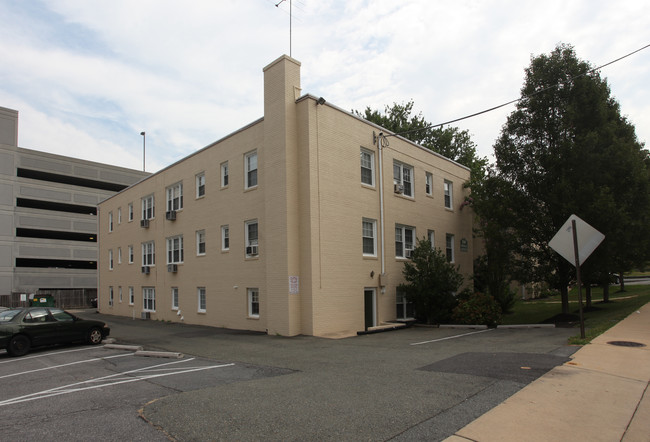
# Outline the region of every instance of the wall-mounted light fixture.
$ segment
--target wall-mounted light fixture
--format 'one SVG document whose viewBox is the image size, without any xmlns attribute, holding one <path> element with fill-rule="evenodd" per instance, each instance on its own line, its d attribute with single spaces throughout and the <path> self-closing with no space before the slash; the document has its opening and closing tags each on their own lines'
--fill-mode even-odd
<svg viewBox="0 0 650 442">
<path fill-rule="evenodd" d="M 317 101 L 317 105 L 323 105 L 327 102 L 326 101 L 323 97 L 319 97 Z"/>
</svg>

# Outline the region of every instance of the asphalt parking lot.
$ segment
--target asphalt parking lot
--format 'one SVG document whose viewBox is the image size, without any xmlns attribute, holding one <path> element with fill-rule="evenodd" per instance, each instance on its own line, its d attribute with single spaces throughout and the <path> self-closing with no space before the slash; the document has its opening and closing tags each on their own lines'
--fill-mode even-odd
<svg viewBox="0 0 650 442">
<path fill-rule="evenodd" d="M 573 329 L 550 328 L 478 330 L 413 327 L 409 329 L 337 340 L 301 336 L 288 338 L 181 324 L 134 320 L 97 314 L 87 311 L 80 315 L 107 321 L 117 342 L 142 345 L 145 349 L 183 352 L 187 358 L 195 357 L 207 363 L 234 364 L 235 370 L 247 368 L 255 375 L 214 383 L 197 375 L 196 384 L 187 389 L 172 387 L 154 392 L 127 406 L 130 416 L 136 416 L 140 407 L 142 416 L 161 433 L 143 433 L 143 441 L 164 437 L 180 440 L 442 440 L 498 404 L 553 367 L 566 361 L 577 348 L 566 345 L 567 338 L 575 333 Z"/>
</svg>

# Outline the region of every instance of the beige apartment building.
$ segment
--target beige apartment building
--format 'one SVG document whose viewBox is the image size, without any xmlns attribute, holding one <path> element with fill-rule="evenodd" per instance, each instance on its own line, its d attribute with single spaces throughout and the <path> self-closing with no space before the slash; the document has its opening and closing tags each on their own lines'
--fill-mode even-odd
<svg viewBox="0 0 650 442">
<path fill-rule="evenodd" d="M 460 269 L 468 282 L 472 269 L 472 213 L 468 207 L 463 208 L 464 194 L 463 183 L 469 179 L 469 169 L 398 136 L 380 137 L 381 128 L 314 96 L 300 93 L 300 62 L 283 55 L 264 69 L 264 117 L 99 203 L 100 259 L 99 308 L 102 313 L 264 332 L 285 336 L 306 335 L 341 337 L 410 318 L 412 308 L 396 290 L 402 279 L 402 268 L 418 238 L 429 237 Z"/>
</svg>

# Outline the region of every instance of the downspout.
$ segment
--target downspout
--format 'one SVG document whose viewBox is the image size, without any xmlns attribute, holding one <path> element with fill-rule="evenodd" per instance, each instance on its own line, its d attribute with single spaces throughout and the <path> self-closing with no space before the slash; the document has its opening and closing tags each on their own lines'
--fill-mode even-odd
<svg viewBox="0 0 650 442">
<path fill-rule="evenodd" d="M 380 287 L 383 294 L 385 291 L 385 285 L 383 279 L 385 276 L 385 237 L 384 214 L 384 196 L 383 173 L 383 145 L 385 138 L 382 132 L 377 135 L 376 136 L 373 130 L 373 141 L 377 143 L 378 149 L 379 184 L 380 208 L 380 232 L 381 262 Z"/>
</svg>

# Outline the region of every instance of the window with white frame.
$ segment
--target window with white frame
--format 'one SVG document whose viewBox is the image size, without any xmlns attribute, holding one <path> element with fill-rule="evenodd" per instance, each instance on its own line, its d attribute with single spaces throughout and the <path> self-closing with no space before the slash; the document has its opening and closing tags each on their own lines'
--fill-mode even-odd
<svg viewBox="0 0 650 442">
<path fill-rule="evenodd" d="M 400 162 L 394 161 L 393 165 L 394 175 L 394 179 L 395 191 L 406 196 L 413 197 L 413 167 L 409 165 Z"/>
<path fill-rule="evenodd" d="M 363 251 L 363 256 L 376 256 L 376 220 L 363 218 L 362 223 L 362 229 Z"/>
<path fill-rule="evenodd" d="M 199 198 L 203 197 L 205 194 L 205 174 L 206 173 L 202 172 L 196 175 L 196 197 Z"/>
<path fill-rule="evenodd" d="M 245 189 L 251 188 L 257 186 L 258 182 L 258 164 L 257 153 L 258 152 L 255 151 L 245 154 L 244 162 L 245 166 Z"/>
<path fill-rule="evenodd" d="M 434 230 L 428 230 L 427 233 L 427 239 L 429 240 L 432 249 L 435 249 L 435 234 Z"/>
<path fill-rule="evenodd" d="M 121 264 L 122 262 L 122 256 L 121 247 L 118 247 L 117 252 L 118 250 L 118 264 Z"/>
<path fill-rule="evenodd" d="M 119 208 L 118 209 L 117 213 L 118 217 L 117 215 L 118 221 L 118 225 L 121 224 L 122 220 L 122 212 L 121 207 Z"/>
<path fill-rule="evenodd" d="M 259 255 L 258 240 L 258 224 L 257 220 L 251 220 L 245 222 L 245 241 L 246 247 L 245 251 L 246 257 L 251 257 Z"/>
<path fill-rule="evenodd" d="M 155 245 L 153 240 L 148 242 L 142 243 L 142 266 L 151 266 L 155 265 Z"/>
<path fill-rule="evenodd" d="M 374 152 L 363 148 L 361 148 L 360 154 L 361 176 L 361 182 L 366 185 L 373 186 L 375 185 L 374 172 Z"/>
<path fill-rule="evenodd" d="M 123 295 L 122 286 L 119 286 L 118 289 L 119 303 L 122 303 L 123 299 Z"/>
<path fill-rule="evenodd" d="M 198 287 L 197 291 L 198 303 L 198 312 L 201 313 L 205 313 L 206 311 L 206 291 L 205 287 Z"/>
<path fill-rule="evenodd" d="M 134 218 L 134 216 L 133 203 L 129 203 L 128 206 L 128 222 L 132 222 Z"/>
<path fill-rule="evenodd" d="M 166 206 L 168 211 L 175 211 L 179 210 L 183 208 L 183 190 L 182 181 L 171 186 L 166 188 L 167 201 Z"/>
<path fill-rule="evenodd" d="M 109 218 L 109 223 L 108 228 L 109 226 L 109 232 L 113 232 L 113 212 L 109 212 L 108 216 Z"/>
<path fill-rule="evenodd" d="M 184 262 L 183 243 L 183 235 L 179 235 L 173 237 L 167 238 L 167 264 L 176 264 Z"/>
<path fill-rule="evenodd" d="M 114 266 L 113 259 L 113 250 L 111 249 L 107 252 L 109 252 L 109 270 L 113 270 Z"/>
<path fill-rule="evenodd" d="M 259 318 L 260 310 L 259 289 L 255 288 L 247 288 L 248 304 L 248 316 L 254 318 Z"/>
<path fill-rule="evenodd" d="M 454 240 L 454 235 L 452 234 L 446 234 L 446 256 L 448 261 L 452 263 L 455 262 Z"/>
<path fill-rule="evenodd" d="M 134 246 L 130 245 L 128 247 L 128 263 L 131 264 L 134 262 L 134 252 L 133 247 Z"/>
<path fill-rule="evenodd" d="M 143 287 L 143 311 L 155 312 L 156 308 L 155 289 L 154 287 Z"/>
<path fill-rule="evenodd" d="M 113 306 L 114 302 L 114 294 L 113 287 L 111 286 L 109 286 L 109 306 Z"/>
<path fill-rule="evenodd" d="M 401 320 L 406 320 L 413 319 L 415 316 L 414 306 L 413 302 L 409 301 L 406 296 L 404 292 L 397 291 L 396 296 L 396 319 Z"/>
<path fill-rule="evenodd" d="M 223 225 L 225 226 L 221 226 L 221 236 L 222 240 L 221 245 L 221 251 L 225 251 L 229 250 L 229 226 L 227 225 Z"/>
<path fill-rule="evenodd" d="M 444 204 L 445 208 L 452 209 L 453 209 L 453 183 L 449 181 L 445 180 L 444 183 Z"/>
<path fill-rule="evenodd" d="M 129 305 L 133 305 L 134 303 L 134 288 L 133 286 L 129 286 L 128 288 L 129 296 Z"/>
<path fill-rule="evenodd" d="M 205 230 L 200 230 L 196 232 L 196 238 L 197 250 L 196 252 L 198 256 L 201 256 L 206 254 L 206 239 Z"/>
<path fill-rule="evenodd" d="M 410 226 L 401 225 L 397 224 L 395 228 L 395 249 L 396 257 L 401 258 L 411 258 L 411 253 L 414 247 L 415 233 L 415 228 Z"/>
<path fill-rule="evenodd" d="M 178 287 L 172 287 L 171 290 L 171 305 L 172 310 L 178 310 L 179 308 L 179 292 Z"/>
<path fill-rule="evenodd" d="M 227 187 L 229 183 L 229 168 L 227 160 L 226 162 L 221 163 L 220 167 L 221 173 L 221 187 Z"/>
<path fill-rule="evenodd" d="M 142 198 L 142 219 L 145 220 L 154 218 L 155 214 L 154 199 L 154 195 L 150 195 Z"/>
<path fill-rule="evenodd" d="M 433 192 L 433 176 L 430 172 L 426 172 L 425 179 L 425 189 L 426 195 L 431 196 L 432 196 Z"/>
</svg>

